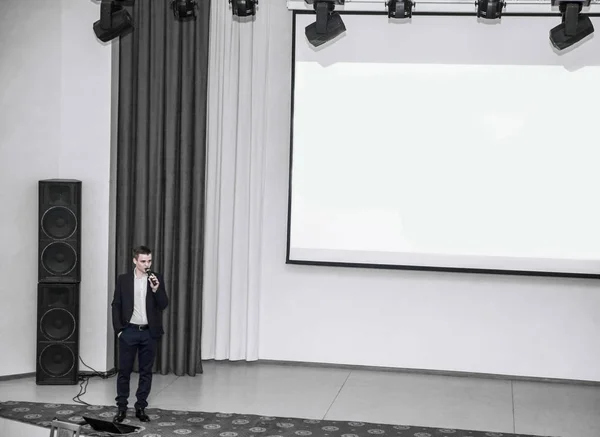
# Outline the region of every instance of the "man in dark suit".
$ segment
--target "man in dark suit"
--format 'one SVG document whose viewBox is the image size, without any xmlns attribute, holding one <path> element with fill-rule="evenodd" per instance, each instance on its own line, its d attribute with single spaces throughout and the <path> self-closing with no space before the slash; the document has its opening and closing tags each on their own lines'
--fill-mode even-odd
<svg viewBox="0 0 600 437">
<path fill-rule="evenodd" d="M 135 404 L 136 416 L 142 423 L 150 420 L 145 411 L 148 404 L 147 399 L 151 389 L 152 379 L 152 370 L 157 348 L 157 342 L 164 332 L 162 324 L 162 311 L 169 305 L 162 276 L 149 270 L 152 264 L 152 252 L 147 246 L 140 246 L 133 250 L 133 262 L 135 266 L 133 272 L 123 274 L 118 277 L 112 303 L 112 311 L 113 327 L 118 336 L 119 350 L 119 371 L 117 381 L 117 395 L 116 400 L 118 412 L 114 420 L 119 423 L 125 419 L 130 391 L 130 378 L 133 368 L 136 352 L 138 354 L 139 380 L 136 396 L 137 400 Z"/>
</svg>

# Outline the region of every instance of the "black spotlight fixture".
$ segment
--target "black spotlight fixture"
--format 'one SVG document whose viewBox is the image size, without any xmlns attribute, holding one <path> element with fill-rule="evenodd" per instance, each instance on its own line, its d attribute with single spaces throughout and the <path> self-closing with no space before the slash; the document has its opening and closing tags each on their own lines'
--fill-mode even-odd
<svg viewBox="0 0 600 437">
<path fill-rule="evenodd" d="M 562 23 L 550 30 L 549 37 L 552 44 L 556 49 L 561 50 L 565 49 L 580 41 L 594 32 L 593 24 L 588 16 L 580 14 L 582 8 L 590 6 L 591 0 L 552 0 L 552 6 L 558 6 L 562 16 Z"/>
<path fill-rule="evenodd" d="M 232 8 L 232 15 L 241 17 L 254 16 L 256 13 L 256 5 L 258 4 L 258 0 L 229 0 Z"/>
<path fill-rule="evenodd" d="M 339 13 L 335 12 L 335 5 L 344 5 L 345 0 L 305 0 L 308 4 L 312 4 L 316 13 L 316 22 L 309 25 L 305 28 L 305 34 L 310 44 L 316 47 L 320 46 L 325 43 L 334 39 L 345 31 L 347 31 Z"/>
<path fill-rule="evenodd" d="M 133 28 L 133 22 L 129 13 L 125 10 L 121 4 L 122 0 L 101 0 L 101 10 L 100 19 L 93 24 L 93 29 L 98 39 L 103 42 L 107 42 L 126 33 L 129 30 Z"/>
<path fill-rule="evenodd" d="M 172 0 L 171 5 L 175 18 L 178 20 L 192 19 L 190 18 L 196 19 L 196 15 L 197 1 L 195 0 Z"/>
<path fill-rule="evenodd" d="M 415 4 L 410 0 L 391 0 L 386 3 L 388 10 L 388 17 L 397 19 L 412 18 L 412 10 Z"/>
<path fill-rule="evenodd" d="M 503 9 L 505 8 L 506 4 L 503 0 L 476 0 L 475 4 L 477 8 L 477 17 L 480 18 L 492 20 L 501 18 Z"/>
</svg>

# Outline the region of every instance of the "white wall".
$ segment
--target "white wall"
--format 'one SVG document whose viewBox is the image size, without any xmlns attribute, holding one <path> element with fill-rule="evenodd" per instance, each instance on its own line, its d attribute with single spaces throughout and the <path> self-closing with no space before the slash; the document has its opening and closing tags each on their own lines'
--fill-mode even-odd
<svg viewBox="0 0 600 437">
<path fill-rule="evenodd" d="M 80 355 L 87 364 L 101 372 L 113 366 L 107 362 L 108 302 L 112 296 L 108 279 L 109 251 L 109 208 L 111 85 L 111 47 L 97 42 L 91 25 L 99 16 L 99 5 L 91 1 L 49 0 L 3 0 L 0 5 L 0 104 L 4 111 L 0 121 L 0 179 L 3 213 L 0 217 L 0 240 L 5 248 L 0 254 L 0 296 L 3 302 L 0 308 L 0 350 L 4 352 L 0 365 L 0 376 L 35 372 L 36 333 L 38 180 L 48 178 L 73 178 L 83 180 L 82 231 L 82 263 Z"/>
<path fill-rule="evenodd" d="M 289 122 L 292 22 L 284 2 L 270 2 L 270 7 L 278 10 L 271 15 L 273 25 L 278 27 L 280 38 L 272 41 L 270 63 L 271 75 L 269 131 L 263 237 L 259 353 L 259 359 L 299 361 L 469 372 L 600 381 L 600 282 L 589 280 L 406 271 L 394 271 L 285 265 L 289 156 Z"/>
<path fill-rule="evenodd" d="M 0 360 L 0 376 L 34 371 L 37 265 L 37 180 L 57 175 L 58 169 L 57 153 L 60 147 L 60 113 L 59 109 L 61 68 L 60 53 L 60 8 L 53 7 L 51 2 L 40 2 L 37 8 L 19 7 L 18 0 L 0 1 L 0 105 L 3 109 L 0 119 L 0 197 L 4 212 L 0 216 L 0 240 L 4 248 L 0 253 L 0 299 L 0 349 L 5 359 Z"/>
</svg>

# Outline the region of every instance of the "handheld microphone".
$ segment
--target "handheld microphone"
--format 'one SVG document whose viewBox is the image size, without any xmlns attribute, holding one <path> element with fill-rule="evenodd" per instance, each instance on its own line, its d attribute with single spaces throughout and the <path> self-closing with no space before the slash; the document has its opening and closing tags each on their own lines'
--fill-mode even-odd
<svg viewBox="0 0 600 437">
<path fill-rule="evenodd" d="M 148 276 L 148 280 L 151 281 L 155 286 L 156 284 L 156 274 L 150 268 L 146 268 L 145 272 L 146 272 Z"/>
</svg>

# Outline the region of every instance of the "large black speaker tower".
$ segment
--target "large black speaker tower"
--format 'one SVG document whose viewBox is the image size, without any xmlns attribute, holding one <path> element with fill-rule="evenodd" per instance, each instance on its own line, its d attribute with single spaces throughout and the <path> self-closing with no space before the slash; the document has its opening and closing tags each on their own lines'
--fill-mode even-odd
<svg viewBox="0 0 600 437">
<path fill-rule="evenodd" d="M 80 282 L 81 218 L 81 181 L 54 179 L 39 181 L 39 256 L 38 281 L 53 283 L 59 282 L 74 283 Z"/>
<path fill-rule="evenodd" d="M 79 296 L 81 273 L 81 181 L 75 180 L 52 179 L 39 181 L 38 271 L 36 383 L 40 385 L 56 385 L 77 384 L 78 378 L 79 344 Z"/>
<path fill-rule="evenodd" d="M 79 338 L 79 284 L 49 283 L 38 283 L 38 305 L 37 316 L 38 320 L 37 341 L 36 383 L 42 385 L 61 385 L 76 384 L 78 376 Z"/>
</svg>

